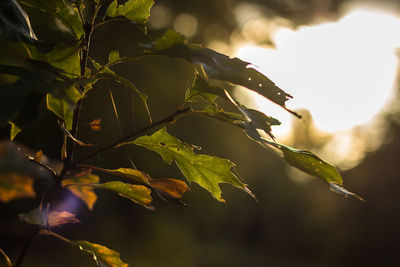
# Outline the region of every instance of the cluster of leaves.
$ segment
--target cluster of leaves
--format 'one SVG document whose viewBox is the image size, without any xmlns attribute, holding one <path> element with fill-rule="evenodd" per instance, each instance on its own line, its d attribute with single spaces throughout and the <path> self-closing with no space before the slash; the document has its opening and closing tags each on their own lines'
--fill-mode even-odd
<svg viewBox="0 0 400 267">
<path fill-rule="evenodd" d="M 14 143 L 4 142 L 0 144 L 0 201 L 5 202 L 24 197 L 36 197 L 41 199 L 38 208 L 19 216 L 21 220 L 37 226 L 42 234 L 48 234 L 68 243 L 88 253 L 102 266 L 128 266 L 120 260 L 118 253 L 103 246 L 84 241 L 72 241 L 52 232 L 51 228 L 67 223 L 79 223 L 73 213 L 52 210 L 50 195 L 60 188 L 66 189 L 84 202 L 91 211 L 98 197 L 94 190 L 109 190 L 149 209 L 155 209 L 152 205 L 152 191 L 165 200 L 180 204 L 184 193 L 190 190 L 184 181 L 171 178 L 153 178 L 147 172 L 130 168 L 109 169 L 83 164 L 88 158 L 110 149 L 130 145 L 141 146 L 159 154 L 167 164 L 175 163 L 188 181 L 196 183 L 210 192 L 215 199 L 222 202 L 220 183 L 228 183 L 243 190 L 255 198 L 253 194 L 232 171 L 234 164 L 229 160 L 199 153 L 196 146 L 182 142 L 168 133 L 165 125 L 173 123 L 182 116 L 193 115 L 203 115 L 231 124 L 244 130 L 248 137 L 265 147 L 278 150 L 289 164 L 326 182 L 332 190 L 343 195 L 359 197 L 343 188 L 342 177 L 334 167 L 311 152 L 292 148 L 275 142 L 271 127 L 280 124 L 278 120 L 238 103 L 229 92 L 231 84 L 245 87 L 262 95 L 294 115 L 301 116 L 286 108 L 285 102 L 292 97 L 247 63 L 237 58 L 232 58 L 202 46 L 189 44 L 183 35 L 168 29 L 164 35 L 153 43 L 145 45 L 143 56 L 165 56 L 184 59 L 192 63 L 195 78 L 185 95 L 185 101 L 174 113 L 154 123 L 147 103 L 148 97 L 136 87 L 133 82 L 112 70 L 112 66 L 136 60 L 138 56 L 121 57 L 118 51 L 110 51 L 108 63 L 104 65 L 89 57 L 90 38 L 94 28 L 113 20 L 121 20 L 138 25 L 146 25 L 153 4 L 153 0 L 130 0 L 121 5 L 116 1 L 94 0 L 85 4 L 92 8 L 83 13 L 85 6 L 81 0 L 62 1 L 25 0 L 21 2 L 51 14 L 66 27 L 75 41 L 69 44 L 57 43 L 48 43 L 38 40 L 32 29 L 27 15 L 15 0 L 0 1 L 0 41 L 22 46 L 26 51 L 26 59 L 19 65 L 0 62 L 0 125 L 11 124 L 11 140 L 28 125 L 21 120 L 21 114 L 31 94 L 39 94 L 45 101 L 47 109 L 57 116 L 64 139 L 61 168 L 56 168 L 40 151 L 32 154 Z M 149 119 L 149 125 L 118 140 L 105 147 L 78 160 L 73 160 L 75 145 L 89 146 L 75 137 L 81 100 L 91 90 L 95 90 L 96 82 L 103 79 L 111 80 L 133 90 L 142 100 Z M 231 105 L 236 112 L 225 112 L 216 102 L 218 97 Z M 45 180 L 45 189 L 38 192 L 34 191 L 33 183 L 39 179 Z M 118 179 L 101 183 L 99 175 L 105 178 L 113 177 Z M 99 129 L 99 120 L 93 123 L 93 129 Z M 152 135 L 143 135 L 147 132 L 159 128 Z"/>
</svg>

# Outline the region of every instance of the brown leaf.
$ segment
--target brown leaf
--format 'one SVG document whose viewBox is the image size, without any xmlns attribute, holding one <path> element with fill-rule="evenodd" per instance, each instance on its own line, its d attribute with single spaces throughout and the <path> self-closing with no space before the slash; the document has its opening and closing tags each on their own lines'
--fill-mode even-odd
<svg viewBox="0 0 400 267">
<path fill-rule="evenodd" d="M 72 223 L 80 223 L 80 222 L 75 216 L 75 214 L 70 213 L 66 211 L 59 212 L 55 211 L 51 211 L 48 216 L 48 222 L 50 227 L 58 226 L 63 224 Z"/>
<path fill-rule="evenodd" d="M 89 125 L 91 129 L 91 130 L 96 131 L 101 131 L 101 120 L 99 117 L 98 119 L 94 119 L 93 121 L 89 123 Z"/>
<path fill-rule="evenodd" d="M 166 178 L 158 179 L 150 178 L 149 180 L 151 187 L 155 189 L 161 193 L 161 194 L 167 198 L 179 199 L 182 198 L 184 193 L 191 190 L 190 189 L 186 183 L 181 180 L 176 179 Z"/>
<path fill-rule="evenodd" d="M 0 202 L 8 202 L 14 199 L 26 197 L 36 197 L 36 194 L 33 188 L 33 180 L 31 177 L 19 174 L 13 173 L 7 174 L 0 174 Z"/>
</svg>

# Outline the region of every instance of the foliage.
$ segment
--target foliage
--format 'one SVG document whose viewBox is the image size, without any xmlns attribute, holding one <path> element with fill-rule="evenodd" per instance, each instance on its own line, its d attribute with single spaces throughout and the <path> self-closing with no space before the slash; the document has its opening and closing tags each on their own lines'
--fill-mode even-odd
<svg viewBox="0 0 400 267">
<path fill-rule="evenodd" d="M 12 140 L 29 125 L 22 123 L 23 111 L 33 95 L 39 95 L 48 110 L 55 114 L 64 139 L 61 156 L 58 160 L 62 167 L 57 169 L 40 151 L 33 154 L 21 146 L 10 142 L 0 142 L 0 201 L 6 202 L 25 197 L 37 198 L 41 201 L 37 208 L 19 216 L 22 221 L 35 225 L 39 229 L 38 233 L 51 235 L 90 254 L 99 266 L 128 266 L 119 257 L 118 253 L 103 246 L 85 241 L 71 241 L 50 231 L 53 227 L 80 222 L 71 212 L 53 210 L 53 202 L 59 190 L 66 189 L 80 199 L 92 210 L 97 200 L 96 190 L 106 189 L 147 208 L 154 209 L 152 192 L 156 192 L 162 199 L 182 205 L 183 194 L 191 190 L 184 181 L 173 178 L 154 178 L 144 171 L 120 166 L 115 170 L 84 164 L 89 159 L 113 148 L 129 145 L 140 146 L 159 154 L 167 164 L 175 163 L 189 183 L 195 182 L 208 191 L 217 201 L 223 201 L 220 183 L 228 183 L 239 188 L 255 198 L 254 194 L 245 185 L 231 170 L 236 165 L 229 160 L 196 152 L 199 148 L 194 145 L 185 143 L 168 133 L 166 125 L 173 123 L 183 116 L 200 115 L 220 120 L 242 129 L 250 139 L 268 149 L 272 148 L 281 151 L 285 160 L 291 165 L 326 182 L 332 190 L 340 194 L 361 198 L 343 188 L 342 176 L 334 167 L 311 152 L 292 148 L 275 142 L 271 127 L 280 124 L 278 120 L 240 104 L 230 93 L 231 84 L 239 85 L 256 92 L 300 118 L 300 116 L 286 107 L 285 102 L 292 97 L 255 69 L 247 62 L 227 56 L 200 45 L 190 44 L 182 35 L 168 29 L 163 36 L 151 44 L 140 44 L 145 49 L 141 55 L 121 57 L 117 50 L 110 51 L 107 63 L 103 65 L 89 55 L 92 34 L 93 30 L 106 23 L 118 20 L 146 27 L 153 0 L 130 0 L 121 5 L 115 0 L 108 4 L 103 0 L 90 1 L 85 5 L 83 1 L 58 1 L 23 0 L 21 3 L 37 8 L 53 16 L 64 25 L 74 41 L 70 43 L 48 43 L 37 38 L 32 29 L 28 16 L 15 0 L 3 0 L 0 5 L 0 41 L 24 47 L 27 52 L 20 64 L 0 63 L 0 126 L 10 125 L 10 139 Z M 90 97 L 89 92 L 96 89 L 98 80 L 110 80 L 128 87 L 140 97 L 149 121 L 147 126 L 131 133 L 91 153 L 87 152 L 85 157 L 76 160 L 76 145 L 84 149 L 93 146 L 77 139 L 77 131 L 83 98 Z M 185 94 L 185 102 L 178 106 L 175 112 L 153 123 L 147 102 L 148 98 L 132 81 L 112 70 L 113 66 L 133 61 L 143 56 L 166 56 L 183 59 L 192 64 L 195 78 Z M 235 112 L 227 112 L 218 105 L 216 99 L 226 102 Z M 101 130 L 100 121 L 96 119 L 89 125 L 96 131 Z M 38 189 L 33 187 L 34 181 L 42 181 Z M 114 100 L 110 92 L 115 114 L 117 114 Z M 39 100 L 35 107 L 42 105 Z M 2 249 L 2 254 L 10 261 Z M 101 181 L 110 178 L 115 180 Z"/>
</svg>

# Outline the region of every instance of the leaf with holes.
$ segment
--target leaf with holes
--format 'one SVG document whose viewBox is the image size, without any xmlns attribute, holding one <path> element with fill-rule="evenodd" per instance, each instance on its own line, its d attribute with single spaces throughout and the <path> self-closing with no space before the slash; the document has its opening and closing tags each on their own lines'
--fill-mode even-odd
<svg viewBox="0 0 400 267">
<path fill-rule="evenodd" d="M 252 67 L 250 63 L 243 61 L 238 58 L 232 58 L 200 45 L 188 44 L 182 39 L 177 37 L 179 34 L 173 34 L 172 30 L 168 30 L 162 37 L 155 42 L 143 46 L 148 49 L 149 54 L 164 54 L 172 57 L 183 58 L 193 63 L 201 65 L 208 77 L 243 86 L 258 93 L 272 101 L 298 117 L 300 117 L 298 114 L 286 108 L 285 102 L 293 97 L 281 89 L 267 77 Z M 160 43 L 163 45 L 156 45 Z"/>
<path fill-rule="evenodd" d="M 99 183 L 99 177 L 96 175 L 91 173 L 91 170 L 87 169 L 82 171 L 78 173 L 68 173 L 67 177 L 62 182 L 62 186 L 67 188 L 69 190 L 86 204 L 91 211 L 94 205 L 97 200 L 97 196 L 94 191 L 92 187 L 85 186 L 85 184 Z"/>
<path fill-rule="evenodd" d="M 122 5 L 118 5 L 118 1 L 114 0 L 107 9 L 106 14 L 109 17 L 123 17 L 130 21 L 142 24 L 146 24 L 150 15 L 150 10 L 154 3 L 154 0 L 129 0 Z"/>
<path fill-rule="evenodd" d="M 345 196 L 351 196 L 363 201 L 365 201 L 357 195 L 343 188 L 343 180 L 341 175 L 334 166 L 330 164 L 323 160 L 313 153 L 305 150 L 295 149 L 284 145 L 271 142 L 267 142 L 271 145 L 279 149 L 283 152 L 284 158 L 289 164 L 310 175 L 322 179 L 330 185 L 330 190 L 336 193 L 341 194 Z"/>
<path fill-rule="evenodd" d="M 231 168 L 235 166 L 231 161 L 224 159 L 207 155 L 198 154 L 193 151 L 194 146 L 182 143 L 182 142 L 167 133 L 166 128 L 162 128 L 151 136 L 142 136 L 133 141 L 122 144 L 133 144 L 141 146 L 154 151 L 161 155 L 165 162 L 170 163 L 174 161 L 188 181 L 195 182 L 210 192 L 214 198 L 220 201 L 224 201 L 221 195 L 220 183 L 229 183 L 234 186 L 242 189 L 251 195 L 254 196 L 250 190 L 231 172 Z"/>
</svg>

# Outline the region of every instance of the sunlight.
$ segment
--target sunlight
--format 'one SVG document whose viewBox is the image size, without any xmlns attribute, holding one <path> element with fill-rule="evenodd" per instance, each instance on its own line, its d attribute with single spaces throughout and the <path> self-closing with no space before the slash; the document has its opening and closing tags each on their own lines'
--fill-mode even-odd
<svg viewBox="0 0 400 267">
<path fill-rule="evenodd" d="M 297 30 L 292 30 L 285 28 L 278 30 L 272 38 L 277 49 L 248 45 L 244 45 L 238 49 L 237 56 L 243 60 L 254 63 L 259 71 L 265 74 L 280 87 L 295 97 L 286 103 L 290 109 L 307 109 L 311 112 L 314 122 L 319 129 L 329 133 L 348 130 L 355 126 L 364 124 L 371 120 L 385 105 L 390 98 L 395 81 L 398 62 L 394 49 L 400 45 L 400 19 L 390 14 L 369 10 L 354 10 L 336 22 L 312 26 L 302 27 Z M 292 117 L 277 106 L 258 96 L 252 99 L 258 109 L 281 120 L 284 125 L 274 128 L 274 133 L 279 137 L 283 137 L 289 133 Z"/>
</svg>

